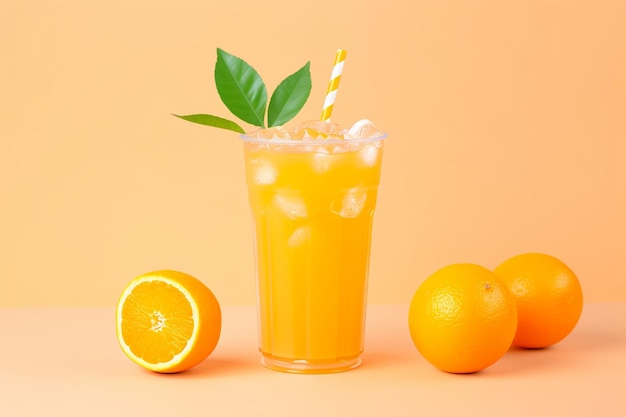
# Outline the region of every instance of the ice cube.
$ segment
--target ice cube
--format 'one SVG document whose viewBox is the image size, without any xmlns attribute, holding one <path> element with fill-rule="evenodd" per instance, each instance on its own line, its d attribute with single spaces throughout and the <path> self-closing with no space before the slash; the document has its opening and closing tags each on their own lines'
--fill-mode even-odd
<svg viewBox="0 0 626 417">
<path fill-rule="evenodd" d="M 272 128 L 260 129 L 255 131 L 249 134 L 248 136 L 259 139 L 279 139 L 288 140 L 292 138 L 289 132 L 285 127 L 281 126 L 271 127 Z"/>
<path fill-rule="evenodd" d="M 301 246 L 306 243 L 306 241 L 310 238 L 311 232 L 310 226 L 301 226 L 296 229 L 291 235 L 288 240 L 289 247 L 297 247 Z"/>
<path fill-rule="evenodd" d="M 344 218 L 355 218 L 359 216 L 365 205 L 367 197 L 366 191 L 360 188 L 352 188 L 340 197 L 334 200 L 331 204 L 331 211 L 336 214 Z"/>
<path fill-rule="evenodd" d="M 355 149 L 354 144 L 350 144 L 349 141 L 344 141 L 344 143 L 337 145 L 334 146 L 331 152 L 333 154 L 338 154 L 348 152 Z M 357 147 L 356 149 L 358 149 L 358 145 Z"/>
<path fill-rule="evenodd" d="M 377 161 L 378 157 L 378 147 L 374 144 L 368 144 L 359 151 L 359 156 L 364 164 L 370 167 L 375 165 Z"/>
<path fill-rule="evenodd" d="M 331 160 L 331 156 L 329 150 L 325 147 L 317 147 L 314 152 L 312 156 L 312 166 L 314 171 L 318 174 L 322 174 L 326 172 L 330 167 Z"/>
<path fill-rule="evenodd" d="M 270 161 L 260 158 L 255 158 L 250 161 L 253 172 L 253 178 L 255 183 L 259 185 L 269 185 L 273 184 L 276 180 L 277 176 L 277 171 Z"/>
<path fill-rule="evenodd" d="M 305 203 L 302 197 L 295 195 L 275 194 L 273 198 L 273 205 L 277 208 L 291 220 L 295 220 L 299 218 L 305 218 L 307 215 L 307 208 Z"/>
<path fill-rule="evenodd" d="M 309 140 L 343 140 L 343 130 L 339 124 L 317 120 L 312 120 L 298 124 L 295 129 L 293 135 L 294 139 Z"/>
<path fill-rule="evenodd" d="M 367 119 L 361 119 L 354 124 L 345 134 L 346 139 L 354 139 L 373 138 L 382 136 L 384 133 L 379 130 L 374 124 L 374 123 Z"/>
</svg>

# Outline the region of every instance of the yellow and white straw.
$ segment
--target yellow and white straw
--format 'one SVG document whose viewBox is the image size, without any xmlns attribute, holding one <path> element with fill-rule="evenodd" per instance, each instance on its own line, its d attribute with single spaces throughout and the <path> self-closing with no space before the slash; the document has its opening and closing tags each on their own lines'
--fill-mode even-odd
<svg viewBox="0 0 626 417">
<path fill-rule="evenodd" d="M 321 121 L 329 122 L 331 116 L 337 93 L 338 86 L 340 81 L 346 55 L 346 50 L 338 49 L 336 54 L 331 76 L 326 95 L 321 117 Z"/>
</svg>

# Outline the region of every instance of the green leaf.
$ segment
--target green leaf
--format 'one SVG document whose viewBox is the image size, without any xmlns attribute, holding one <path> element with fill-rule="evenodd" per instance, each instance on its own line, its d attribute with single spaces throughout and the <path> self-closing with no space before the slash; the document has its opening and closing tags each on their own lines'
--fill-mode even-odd
<svg viewBox="0 0 626 417">
<path fill-rule="evenodd" d="M 310 69 L 310 62 L 307 62 L 304 66 L 294 73 L 289 76 L 280 83 L 272 95 L 268 110 L 268 123 L 269 127 L 282 125 L 290 120 L 301 110 L 309 96 L 312 87 Z"/>
<path fill-rule="evenodd" d="M 232 121 L 216 116 L 205 114 L 179 115 L 174 114 L 172 115 L 184 120 L 204 125 L 226 129 L 241 133 L 245 133 L 245 131 L 236 123 Z"/>
<path fill-rule="evenodd" d="M 242 120 L 255 126 L 264 127 L 264 123 L 265 111 L 267 103 L 267 92 L 265 84 L 255 69 L 241 59 L 218 48 L 217 51 L 217 59 L 214 74 L 217 91 L 222 101 L 233 114 Z"/>
</svg>

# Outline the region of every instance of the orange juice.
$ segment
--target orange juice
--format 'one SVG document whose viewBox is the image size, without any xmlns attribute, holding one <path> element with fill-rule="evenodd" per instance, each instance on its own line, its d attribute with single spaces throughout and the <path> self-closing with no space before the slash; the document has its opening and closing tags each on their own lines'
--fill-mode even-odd
<svg viewBox="0 0 626 417">
<path fill-rule="evenodd" d="M 376 203 L 382 156 L 382 137 L 372 139 L 299 141 L 267 140 L 243 137 L 247 185 L 254 223 L 258 299 L 259 343 L 263 364 L 268 368 L 290 372 L 311 373 L 335 372 L 354 368 L 360 364 L 363 347 L 368 268 L 373 214 Z"/>
</svg>

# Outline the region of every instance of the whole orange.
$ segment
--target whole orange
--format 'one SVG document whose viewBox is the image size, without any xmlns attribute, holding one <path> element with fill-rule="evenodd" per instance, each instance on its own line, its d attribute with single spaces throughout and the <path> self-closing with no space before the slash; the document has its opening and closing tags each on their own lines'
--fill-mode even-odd
<svg viewBox="0 0 626 417">
<path fill-rule="evenodd" d="M 501 277 L 516 299 L 518 311 L 518 328 L 513 344 L 520 347 L 529 348 L 542 348 L 555 344 L 567 336 L 575 327 L 580 317 L 583 305 L 583 298 L 581 286 L 576 276 L 568 266 L 556 258 L 549 255 L 538 253 L 527 253 L 512 257 L 498 266 L 494 271 L 497 275 Z"/>
<path fill-rule="evenodd" d="M 453 264 L 436 271 L 423 282 L 417 290 L 411 302 L 409 312 L 409 328 L 414 344 L 427 361 L 443 371 L 454 373 L 470 373 L 479 371 L 493 364 L 504 355 L 510 346 L 516 331 L 517 319 L 515 300 L 502 281 L 491 271 L 481 266 L 470 264 Z"/>
</svg>

